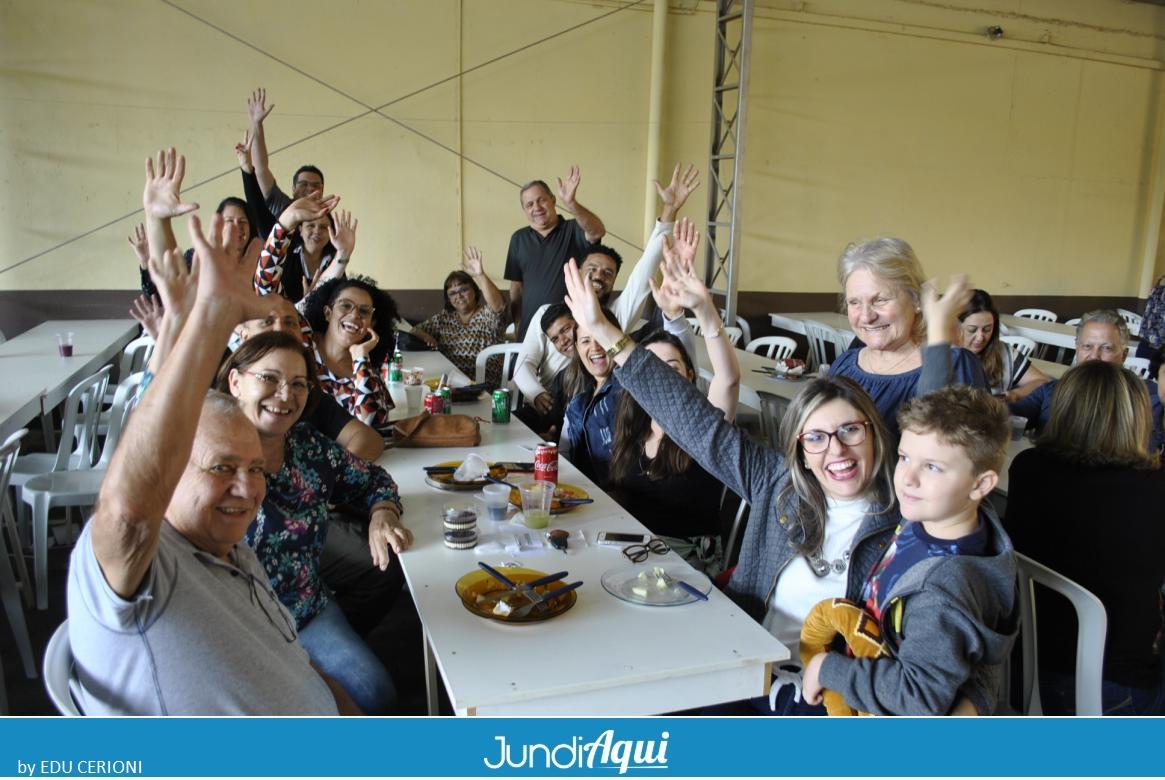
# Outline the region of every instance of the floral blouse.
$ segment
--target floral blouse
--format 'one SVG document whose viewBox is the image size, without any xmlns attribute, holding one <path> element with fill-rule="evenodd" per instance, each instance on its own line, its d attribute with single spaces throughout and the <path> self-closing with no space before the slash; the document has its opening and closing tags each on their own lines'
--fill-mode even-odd
<svg viewBox="0 0 1165 780">
<path fill-rule="evenodd" d="M 321 391 L 333 396 L 349 414 L 377 430 L 384 430 L 391 426 L 389 415 L 394 406 L 387 387 L 377 367 L 368 358 L 353 361 L 353 376 L 342 377 L 334 373 L 324 359 L 317 346 L 313 344 L 319 384 Z"/>
<path fill-rule="evenodd" d="M 476 357 L 482 349 L 502 341 L 502 315 L 483 303 L 473 314 L 468 324 L 463 323 L 455 311 L 443 310 L 414 326 L 437 339 L 440 351 L 463 373 L 473 381 L 475 374 Z M 486 382 L 495 387 L 499 386 L 501 381 L 501 355 L 487 361 Z"/>
<path fill-rule="evenodd" d="M 396 484 L 384 469 L 350 454 L 307 424 L 301 423 L 293 427 L 287 437 L 284 463 L 280 471 L 266 476 L 266 494 L 257 517 L 247 531 L 246 539 L 267 571 L 272 587 L 301 629 L 323 610 L 330 600 L 319 573 L 320 559 L 328 528 L 328 504 L 350 503 L 370 507 L 386 500 L 401 506 Z"/>
</svg>

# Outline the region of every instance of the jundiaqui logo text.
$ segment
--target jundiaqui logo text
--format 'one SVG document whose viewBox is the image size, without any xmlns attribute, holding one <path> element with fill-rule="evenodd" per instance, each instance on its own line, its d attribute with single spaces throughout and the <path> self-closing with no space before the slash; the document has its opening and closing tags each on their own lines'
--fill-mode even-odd
<svg viewBox="0 0 1165 780">
<path fill-rule="evenodd" d="M 491 770 L 506 768 L 539 770 L 583 768 L 616 769 L 621 776 L 629 771 L 667 769 L 667 743 L 669 732 L 663 731 L 659 740 L 616 740 L 613 729 L 607 729 L 591 742 L 585 742 L 582 737 L 573 737 L 570 742 L 563 742 L 553 746 L 543 743 L 511 745 L 504 736 L 495 736 L 497 752 L 495 759 L 483 758 L 484 765 Z"/>
</svg>

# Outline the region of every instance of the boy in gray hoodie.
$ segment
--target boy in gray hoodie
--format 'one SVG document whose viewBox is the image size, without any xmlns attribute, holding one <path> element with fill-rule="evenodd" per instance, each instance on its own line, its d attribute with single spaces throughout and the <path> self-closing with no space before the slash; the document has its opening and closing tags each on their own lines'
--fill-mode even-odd
<svg viewBox="0 0 1165 780">
<path fill-rule="evenodd" d="M 903 521 L 881 560 L 869 574 L 862 594 L 865 607 L 880 623 L 890 656 L 858 659 L 837 652 L 819 653 L 810 660 L 804 672 L 804 696 L 811 705 L 821 702 L 823 688 L 839 692 L 851 707 L 873 714 L 944 715 L 964 697 L 981 715 L 995 712 L 1001 666 L 1009 652 L 1018 629 L 1014 549 L 989 502 L 984 501 L 996 485 L 1006 455 L 1010 429 L 1006 407 L 982 390 L 954 385 L 914 399 L 902 407 L 897 417 L 902 432 L 894 481 Z"/>
</svg>

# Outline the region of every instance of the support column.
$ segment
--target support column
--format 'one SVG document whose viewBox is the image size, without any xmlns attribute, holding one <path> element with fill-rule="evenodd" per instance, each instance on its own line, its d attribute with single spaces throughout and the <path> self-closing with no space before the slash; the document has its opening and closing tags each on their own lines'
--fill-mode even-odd
<svg viewBox="0 0 1165 780">
<path fill-rule="evenodd" d="M 662 109 L 664 74 L 664 63 L 666 44 L 666 25 L 668 6 L 668 0 L 654 0 L 652 23 L 652 41 L 647 139 L 646 146 L 644 220 L 643 240 L 646 242 L 654 230 L 656 213 L 656 193 L 654 182 L 660 175 L 660 151 L 662 131 Z"/>
</svg>

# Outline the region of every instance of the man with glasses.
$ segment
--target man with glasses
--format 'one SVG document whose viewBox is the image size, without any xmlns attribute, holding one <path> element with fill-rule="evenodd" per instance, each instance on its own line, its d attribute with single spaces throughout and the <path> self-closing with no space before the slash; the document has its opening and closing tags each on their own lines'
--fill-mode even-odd
<svg viewBox="0 0 1165 780">
<path fill-rule="evenodd" d="M 276 218 L 295 200 L 313 195 L 323 197 L 324 178 L 320 169 L 313 165 L 303 165 L 293 175 L 293 192 L 291 196 L 282 191 L 270 169 L 263 122 L 274 108 L 274 104 L 267 106 L 265 88 L 258 88 L 248 100 L 248 112 L 250 120 L 250 129 L 243 146 L 249 146 L 251 164 L 265 202 L 265 208 Z"/>
<path fill-rule="evenodd" d="M 561 429 L 563 405 L 556 404 L 552 387 L 556 378 L 574 356 L 574 319 L 558 299 L 534 310 L 531 321 L 537 326 L 526 331 L 515 369 L 514 381 L 529 405 L 520 412 L 520 417 L 536 431 L 550 433 L 550 428 Z M 698 171 L 690 164 L 684 168 L 677 164 L 667 188 L 655 182 L 663 207 L 654 229 L 621 294 L 610 307 L 624 331 L 630 332 L 641 314 L 650 292 L 650 281 L 657 273 L 662 256 L 663 237 L 670 234 L 678 213 L 692 192 L 699 186 Z M 621 256 L 614 250 L 602 245 L 594 245 L 585 254 L 579 271 L 593 288 L 603 306 L 608 306 L 622 262 Z M 681 316 L 673 320 L 664 319 L 664 329 L 677 335 L 688 331 L 688 322 Z M 548 318 L 547 313 L 555 303 L 553 316 Z M 561 262 L 556 272 L 562 280 Z"/>
<path fill-rule="evenodd" d="M 130 419 L 104 481 L 94 511 L 71 556 L 68 586 L 69 633 L 81 710 L 92 715 L 226 714 L 327 715 L 352 706 L 343 690 L 313 670 L 290 617 L 268 585 L 265 571 L 243 538 L 265 494 L 263 451 L 255 428 L 230 397 L 207 391 L 232 328 L 240 321 L 266 315 L 250 287 L 252 268 L 225 249 L 220 235 L 221 217 L 216 215 L 209 242 L 195 216 L 191 218 L 191 237 L 201 262 L 197 282 L 187 276 L 182 282 L 190 292 L 185 313 L 167 308 L 163 329 L 177 334 L 172 350 Z M 151 270 L 177 269 L 179 279 L 185 266 L 177 252 L 155 255 L 151 245 Z"/>
<path fill-rule="evenodd" d="M 1129 334 L 1127 323 L 1116 311 L 1109 309 L 1090 311 L 1082 316 L 1076 330 L 1076 363 L 1098 360 L 1122 366 L 1128 354 Z M 1042 431 L 1049 420 L 1053 393 L 1058 381 L 1054 380 L 1039 387 L 1025 398 L 1009 405 L 1013 415 L 1027 418 L 1030 423 L 1035 423 L 1037 432 Z M 1160 389 L 1157 383 L 1151 379 L 1144 379 L 1152 407 L 1153 427 L 1149 445 L 1150 451 L 1155 452 L 1160 450 L 1163 442 L 1162 427 L 1163 410 Z"/>
</svg>

